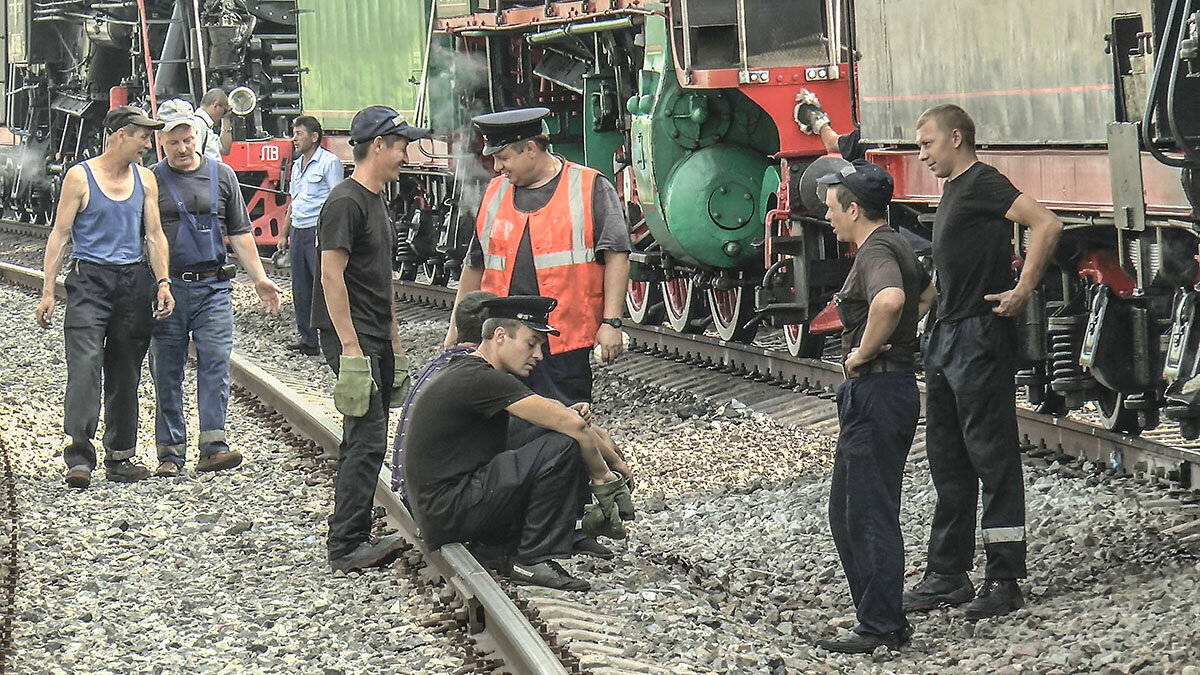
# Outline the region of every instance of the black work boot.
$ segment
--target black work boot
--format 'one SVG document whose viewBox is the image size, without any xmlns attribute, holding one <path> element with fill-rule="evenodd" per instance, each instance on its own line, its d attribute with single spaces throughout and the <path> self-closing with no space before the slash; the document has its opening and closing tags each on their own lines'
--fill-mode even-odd
<svg viewBox="0 0 1200 675">
<path fill-rule="evenodd" d="M 116 461 L 105 461 L 105 475 L 107 480 L 111 482 L 128 483 L 133 483 L 146 479 L 152 475 L 149 470 L 130 459 Z"/>
<path fill-rule="evenodd" d="M 975 590 L 967 573 L 951 574 L 942 574 L 928 571 L 923 580 L 912 589 L 903 593 L 902 607 L 905 612 L 930 610 L 945 605 L 957 605 L 971 601 L 975 596 Z"/>
<path fill-rule="evenodd" d="M 965 609 L 965 615 L 968 620 L 975 620 L 1003 615 L 1023 607 L 1023 594 L 1017 582 L 1012 579 L 987 579 L 981 588 L 977 597 L 969 603 Z"/>
<path fill-rule="evenodd" d="M 831 652 L 853 654 L 870 653 L 880 646 L 885 646 L 891 649 L 897 649 L 908 644 L 912 635 L 911 626 L 904 629 L 885 634 L 859 633 L 852 630 L 837 638 L 817 640 L 816 646 Z"/>
<path fill-rule="evenodd" d="M 339 571 L 347 573 L 373 567 L 381 566 L 391 562 L 403 551 L 407 544 L 401 535 L 397 534 L 378 537 L 371 537 L 360 543 L 352 552 L 329 560 L 332 571 Z"/>
<path fill-rule="evenodd" d="M 567 591 L 588 591 L 591 587 L 587 581 L 574 577 L 567 573 L 560 564 L 553 560 L 548 560 L 534 564 L 528 564 L 520 562 L 514 562 L 510 571 L 510 578 L 516 582 L 528 585 L 535 585 Z"/>
</svg>

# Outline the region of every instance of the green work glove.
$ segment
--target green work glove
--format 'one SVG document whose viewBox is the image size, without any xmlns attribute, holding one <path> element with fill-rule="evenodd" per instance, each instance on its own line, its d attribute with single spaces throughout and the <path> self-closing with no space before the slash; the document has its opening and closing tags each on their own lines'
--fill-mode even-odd
<svg viewBox="0 0 1200 675">
<path fill-rule="evenodd" d="M 608 512 L 599 504 L 589 504 L 585 508 L 583 517 L 581 521 L 581 528 L 583 532 L 591 536 L 603 536 L 614 539 L 623 539 L 628 536 L 617 510 L 614 506 Z"/>
<path fill-rule="evenodd" d="M 341 355 L 338 378 L 334 390 L 334 402 L 337 410 L 348 417 L 360 417 L 366 414 L 375 385 L 372 378 L 369 358 L 365 356 L 353 356 Z"/>
<path fill-rule="evenodd" d="M 402 407 L 409 391 L 412 381 L 410 372 L 411 360 L 407 354 L 394 354 L 394 361 L 393 385 L 390 400 L 390 408 L 397 408 Z"/>
<path fill-rule="evenodd" d="M 611 511 L 616 511 L 621 520 L 635 520 L 635 513 L 628 487 L 627 478 L 620 474 L 616 474 L 620 476 L 615 480 L 599 485 L 592 485 L 593 493 L 607 515 Z"/>
</svg>

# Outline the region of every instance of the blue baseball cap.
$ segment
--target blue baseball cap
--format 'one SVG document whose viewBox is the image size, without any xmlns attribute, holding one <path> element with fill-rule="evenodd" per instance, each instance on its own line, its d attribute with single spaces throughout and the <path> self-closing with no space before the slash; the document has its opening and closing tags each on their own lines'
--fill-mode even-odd
<svg viewBox="0 0 1200 675">
<path fill-rule="evenodd" d="M 816 183 L 827 185 L 842 184 L 865 206 L 877 209 L 884 209 L 890 204 L 893 194 L 894 182 L 891 176 L 883 167 L 865 160 L 856 160 L 839 170 L 819 178 Z"/>
<path fill-rule="evenodd" d="M 416 140 L 427 137 L 431 132 L 427 129 L 420 128 L 409 125 L 401 114 L 391 107 L 382 105 L 373 105 L 358 111 L 351 122 L 350 135 L 350 144 L 369 143 L 376 137 L 392 135 L 398 135 L 411 140 Z"/>
</svg>

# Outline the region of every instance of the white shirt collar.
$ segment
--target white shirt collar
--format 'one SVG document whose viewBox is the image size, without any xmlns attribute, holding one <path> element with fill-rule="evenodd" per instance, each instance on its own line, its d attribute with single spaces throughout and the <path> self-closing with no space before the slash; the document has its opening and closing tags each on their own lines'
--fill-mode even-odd
<svg viewBox="0 0 1200 675">
<path fill-rule="evenodd" d="M 196 116 L 197 116 L 204 120 L 210 129 L 214 126 L 215 122 L 206 111 L 202 108 L 196 108 Z"/>
</svg>

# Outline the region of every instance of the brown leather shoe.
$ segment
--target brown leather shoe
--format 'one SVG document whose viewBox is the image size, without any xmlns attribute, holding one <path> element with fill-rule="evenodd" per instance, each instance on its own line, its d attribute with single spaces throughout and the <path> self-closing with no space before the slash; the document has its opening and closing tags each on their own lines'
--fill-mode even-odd
<svg viewBox="0 0 1200 675">
<path fill-rule="evenodd" d="M 200 472 L 210 472 L 233 468 L 238 466 L 242 461 L 242 455 L 237 450 L 225 450 L 209 456 L 200 458 L 195 469 Z"/>
<path fill-rule="evenodd" d="M 181 474 L 182 467 L 178 463 L 171 461 L 163 461 L 154 473 L 155 476 L 160 477 L 172 478 L 177 477 Z"/>
<path fill-rule="evenodd" d="M 78 489 L 85 489 L 90 486 L 92 470 L 89 467 L 80 465 L 72 468 L 65 473 L 65 481 L 70 487 Z"/>
</svg>

